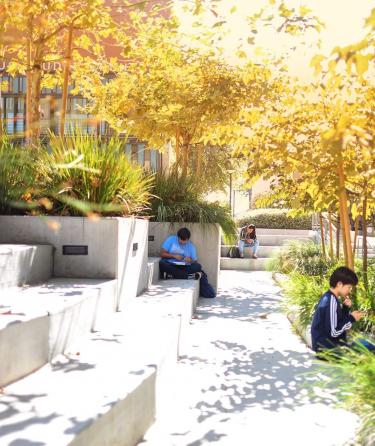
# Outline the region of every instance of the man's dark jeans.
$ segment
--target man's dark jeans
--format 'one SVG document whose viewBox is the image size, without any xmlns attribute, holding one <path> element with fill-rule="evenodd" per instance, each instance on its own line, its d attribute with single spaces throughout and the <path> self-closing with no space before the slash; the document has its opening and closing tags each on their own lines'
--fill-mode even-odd
<svg viewBox="0 0 375 446">
<path fill-rule="evenodd" d="M 160 274 L 162 278 L 164 273 L 172 275 L 176 279 L 188 279 L 188 274 L 193 274 L 201 271 L 201 265 L 198 263 L 193 263 L 189 265 L 176 265 L 170 262 L 165 259 L 161 259 L 159 263 Z"/>
</svg>

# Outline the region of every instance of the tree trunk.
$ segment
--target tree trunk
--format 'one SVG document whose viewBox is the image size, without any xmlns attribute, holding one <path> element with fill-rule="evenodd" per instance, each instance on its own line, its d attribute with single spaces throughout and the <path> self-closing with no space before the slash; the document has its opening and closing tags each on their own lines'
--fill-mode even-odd
<svg viewBox="0 0 375 446">
<path fill-rule="evenodd" d="M 68 97 L 69 77 L 71 64 L 72 52 L 73 30 L 74 32 L 73 24 L 71 24 L 68 30 L 67 40 L 67 44 L 65 56 L 64 75 L 62 94 L 61 116 L 59 133 L 62 138 L 64 136 L 66 115 Z"/>
<path fill-rule="evenodd" d="M 32 91 L 31 68 L 31 42 L 28 37 L 27 44 L 27 62 L 26 77 L 26 81 L 27 85 L 26 86 L 26 131 L 25 135 L 27 144 L 30 144 L 31 130 L 31 101 Z"/>
<path fill-rule="evenodd" d="M 190 139 L 187 134 L 183 136 L 182 155 L 182 172 L 183 176 L 187 176 L 188 171 L 189 151 Z"/>
<path fill-rule="evenodd" d="M 336 257 L 338 261 L 340 257 L 340 241 L 341 225 L 341 221 L 340 214 L 341 214 L 340 212 L 337 216 L 337 223 L 336 242 Z"/>
<path fill-rule="evenodd" d="M 341 159 L 340 159 L 337 167 L 339 179 L 339 196 L 341 212 L 342 221 L 343 233 L 344 240 L 343 241 L 346 248 L 346 254 L 347 256 L 346 261 L 346 265 L 353 270 L 354 266 L 353 255 L 352 251 L 350 229 L 350 225 L 348 208 L 347 204 L 348 200 L 347 194 L 345 186 L 345 176 L 344 172 L 343 163 Z"/>
<path fill-rule="evenodd" d="M 201 174 L 202 166 L 203 155 L 203 151 L 204 149 L 202 144 L 198 144 L 197 146 L 197 150 L 196 167 L 196 175 L 198 178 Z"/>
<path fill-rule="evenodd" d="M 320 225 L 321 237 L 322 253 L 324 258 L 326 258 L 325 237 L 324 230 L 323 223 L 324 225 L 323 218 L 323 217 L 321 213 L 319 213 L 319 219 Z"/>
<path fill-rule="evenodd" d="M 41 78 L 42 74 L 41 69 L 41 61 L 36 61 L 33 66 L 31 74 L 31 97 L 30 104 L 31 108 L 30 119 L 30 136 L 33 143 L 39 138 L 40 132 L 40 105 L 41 83 Z"/>
<path fill-rule="evenodd" d="M 328 211 L 329 229 L 330 248 L 330 257 L 332 261 L 334 257 L 333 239 L 332 219 L 332 215 L 331 211 Z"/>
<path fill-rule="evenodd" d="M 359 222 L 360 216 L 358 215 L 355 220 L 355 232 L 354 236 L 353 253 L 353 257 L 354 259 L 356 254 L 357 240 L 358 236 Z"/>
<path fill-rule="evenodd" d="M 363 206 L 362 217 L 362 235 L 363 263 L 363 279 L 366 290 L 368 290 L 368 260 L 367 237 L 367 187 L 366 185 L 364 192 Z"/>
<path fill-rule="evenodd" d="M 180 132 L 179 128 L 177 128 L 176 133 L 176 145 L 175 150 L 176 160 L 176 164 L 179 165 L 180 163 L 181 154 L 180 147 Z"/>
</svg>

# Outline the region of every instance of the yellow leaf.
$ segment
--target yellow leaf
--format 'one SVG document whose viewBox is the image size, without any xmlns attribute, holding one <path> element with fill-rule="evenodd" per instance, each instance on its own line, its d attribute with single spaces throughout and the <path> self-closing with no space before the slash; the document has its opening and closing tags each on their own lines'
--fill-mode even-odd
<svg viewBox="0 0 375 446">
<path fill-rule="evenodd" d="M 367 56 L 360 54 L 356 54 L 355 59 L 356 69 L 359 76 L 362 76 L 368 69 L 369 65 L 369 61 L 368 56 Z"/>
</svg>

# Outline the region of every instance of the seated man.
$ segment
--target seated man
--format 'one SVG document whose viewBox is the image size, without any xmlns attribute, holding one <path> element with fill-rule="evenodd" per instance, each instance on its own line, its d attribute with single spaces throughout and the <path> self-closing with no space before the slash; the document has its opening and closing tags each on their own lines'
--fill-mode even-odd
<svg viewBox="0 0 375 446">
<path fill-rule="evenodd" d="M 255 225 L 251 224 L 241 228 L 240 234 L 240 239 L 238 245 L 240 259 L 244 257 L 244 247 L 251 247 L 253 252 L 252 257 L 257 260 L 257 253 L 259 246 L 259 242 L 256 235 L 256 230 Z"/>
<path fill-rule="evenodd" d="M 178 230 L 177 235 L 172 235 L 167 238 L 162 245 L 161 250 L 161 256 L 162 258 L 159 263 L 160 273 L 162 279 L 166 279 L 170 277 L 178 279 L 200 279 L 202 275 L 201 270 L 201 265 L 197 261 L 197 255 L 195 246 L 190 240 L 190 231 L 186 228 L 182 228 Z"/>
<path fill-rule="evenodd" d="M 311 327 L 312 345 L 313 350 L 318 353 L 325 349 L 331 349 L 341 345 L 347 345 L 346 334 L 352 327 L 352 324 L 360 319 L 363 314 L 359 311 L 349 311 L 352 304 L 349 295 L 353 288 L 358 282 L 358 278 L 354 271 L 346 267 L 338 267 L 332 274 L 329 280 L 330 288 L 320 299 L 314 313 Z"/>
</svg>

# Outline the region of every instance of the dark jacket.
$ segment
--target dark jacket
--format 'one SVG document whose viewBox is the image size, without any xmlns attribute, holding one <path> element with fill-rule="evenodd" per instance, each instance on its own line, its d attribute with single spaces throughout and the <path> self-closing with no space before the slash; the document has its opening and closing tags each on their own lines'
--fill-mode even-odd
<svg viewBox="0 0 375 446">
<path fill-rule="evenodd" d="M 244 240 L 246 239 L 247 227 L 248 226 L 245 226 L 241 228 L 240 233 L 240 240 Z M 249 239 L 256 239 L 256 231 L 253 231 L 250 235 Z"/>
<path fill-rule="evenodd" d="M 346 342 L 346 331 L 352 327 L 352 323 L 356 321 L 353 316 L 349 314 L 349 308 L 341 304 L 336 296 L 331 291 L 327 291 L 321 298 L 317 306 L 313 317 L 311 329 L 312 341 L 312 347 L 315 352 L 324 348 L 333 348 Z"/>
</svg>

